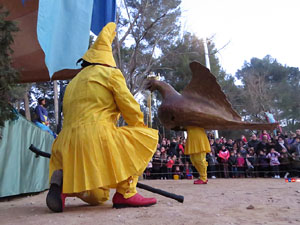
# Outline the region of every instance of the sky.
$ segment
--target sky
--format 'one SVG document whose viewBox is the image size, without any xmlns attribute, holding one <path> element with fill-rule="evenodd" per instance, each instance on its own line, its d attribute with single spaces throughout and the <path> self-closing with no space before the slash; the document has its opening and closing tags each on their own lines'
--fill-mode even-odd
<svg viewBox="0 0 300 225">
<path fill-rule="evenodd" d="M 218 0 L 182 0 L 182 25 L 184 30 L 194 33 L 200 38 L 212 37 L 217 49 L 224 47 L 217 56 L 223 69 L 228 73 L 234 75 L 238 69 L 241 69 L 245 61 L 249 62 L 251 58 L 256 57 L 261 59 L 267 55 L 270 55 L 283 65 L 300 68 L 300 0 Z"/>
</svg>

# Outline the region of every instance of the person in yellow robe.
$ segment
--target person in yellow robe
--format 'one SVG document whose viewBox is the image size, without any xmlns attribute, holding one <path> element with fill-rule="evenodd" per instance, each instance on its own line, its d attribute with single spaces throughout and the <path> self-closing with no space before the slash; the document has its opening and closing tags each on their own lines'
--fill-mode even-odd
<svg viewBox="0 0 300 225">
<path fill-rule="evenodd" d="M 193 165 L 197 170 L 200 175 L 199 179 L 194 181 L 194 184 L 207 184 L 208 180 L 207 179 L 207 168 L 208 164 L 206 160 L 206 154 L 210 152 L 211 151 L 209 142 L 206 134 L 204 129 L 200 127 L 195 127 L 189 126 L 191 127 L 187 127 L 187 136 L 186 147 L 184 153 L 185 154 L 190 156 L 191 161 Z"/>
<path fill-rule="evenodd" d="M 82 69 L 72 80 L 68 85 L 65 92 L 63 104 L 64 122 L 62 130 L 53 144 L 49 170 L 50 188 L 46 200 L 48 208 L 55 212 L 63 212 L 65 197 L 75 196 L 92 205 L 98 205 L 109 199 L 109 188 L 116 188 L 116 192 L 113 197 L 113 206 L 117 208 L 125 207 L 148 206 L 156 203 L 156 198 L 145 198 L 138 194 L 136 190 L 138 176 L 142 174 L 155 151 L 158 141 L 158 131 L 144 126 L 143 115 L 138 104 L 128 89 L 123 75 L 120 70 L 116 68 L 116 64 L 112 54 L 111 44 L 115 36 L 116 23 L 108 23 L 102 30 L 94 44 L 85 54 L 82 58 Z M 128 126 L 117 127 L 117 122 L 121 112 Z"/>
</svg>

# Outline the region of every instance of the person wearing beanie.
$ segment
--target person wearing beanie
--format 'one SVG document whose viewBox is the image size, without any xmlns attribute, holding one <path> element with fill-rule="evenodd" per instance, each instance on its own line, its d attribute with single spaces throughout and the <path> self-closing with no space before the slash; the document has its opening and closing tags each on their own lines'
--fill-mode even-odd
<svg viewBox="0 0 300 225">
<path fill-rule="evenodd" d="M 110 189 L 115 187 L 116 191 L 112 199 L 113 207 L 117 208 L 128 207 L 149 206 L 156 203 L 156 198 L 145 198 L 137 193 L 136 188 L 138 178 L 144 171 L 156 150 L 158 139 L 158 131 L 144 125 L 143 116 L 140 107 L 127 87 L 123 74 L 116 66 L 111 47 L 115 35 L 116 23 L 108 23 L 101 31 L 96 41 L 81 59 L 83 68 L 72 80 L 68 85 L 65 92 L 63 104 L 64 121 L 63 128 L 53 144 L 49 170 L 50 188 L 46 200 L 48 208 L 55 212 L 62 212 L 64 208 L 65 197 L 76 196 L 91 205 L 98 205 L 108 200 Z M 116 125 L 121 113 L 128 126 L 119 127 Z"/>
<path fill-rule="evenodd" d="M 187 127 L 187 137 L 186 146 L 184 154 L 189 155 L 190 155 L 190 159 L 193 165 L 197 170 L 200 175 L 199 179 L 194 181 L 194 184 L 207 184 L 208 180 L 207 179 L 207 168 L 208 164 L 206 160 L 206 154 L 210 152 L 211 150 L 209 142 L 206 134 L 204 129 L 199 127 Z"/>
<path fill-rule="evenodd" d="M 44 97 L 40 97 L 39 99 L 38 97 L 38 104 L 36 108 L 35 107 L 35 112 L 37 119 L 36 117 L 36 121 L 43 124 L 47 126 L 49 125 L 48 112 L 45 107 L 46 101 Z"/>
<path fill-rule="evenodd" d="M 34 122 L 36 126 L 37 126 L 43 130 L 48 132 L 49 133 L 55 138 L 56 138 L 56 133 L 55 133 L 50 129 L 49 124 L 48 112 L 45 107 L 46 103 L 46 101 L 44 97 L 40 97 L 39 99 L 38 97 L 38 104 L 36 108 L 35 109 L 35 118 L 33 122 Z"/>
</svg>

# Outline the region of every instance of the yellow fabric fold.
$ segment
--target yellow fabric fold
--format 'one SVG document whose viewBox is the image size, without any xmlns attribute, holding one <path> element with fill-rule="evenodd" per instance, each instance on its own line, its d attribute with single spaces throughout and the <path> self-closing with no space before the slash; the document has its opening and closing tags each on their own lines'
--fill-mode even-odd
<svg viewBox="0 0 300 225">
<path fill-rule="evenodd" d="M 193 165 L 197 170 L 200 175 L 200 179 L 205 182 L 206 180 L 207 182 L 207 168 L 208 164 L 206 160 L 206 152 L 201 152 L 199 153 L 191 154 L 190 157 L 191 161 Z"/>
<path fill-rule="evenodd" d="M 184 153 L 188 155 L 202 152 L 206 152 L 207 153 L 211 151 L 209 142 L 206 134 L 204 129 L 199 127 L 195 127 L 189 126 L 191 127 L 187 127 L 187 132 L 188 136 L 187 138 L 185 151 Z"/>
</svg>

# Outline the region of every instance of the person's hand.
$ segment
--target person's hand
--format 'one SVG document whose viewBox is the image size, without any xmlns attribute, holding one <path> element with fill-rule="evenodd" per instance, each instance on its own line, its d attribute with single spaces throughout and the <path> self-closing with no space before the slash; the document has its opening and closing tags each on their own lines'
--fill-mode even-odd
<svg viewBox="0 0 300 225">
<path fill-rule="evenodd" d="M 49 121 L 45 121 L 46 126 L 49 126 Z"/>
</svg>

